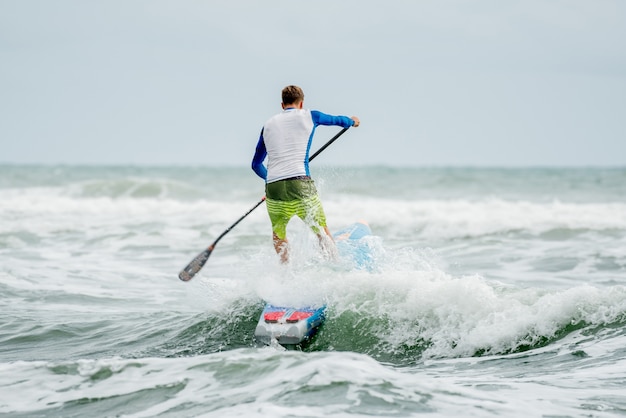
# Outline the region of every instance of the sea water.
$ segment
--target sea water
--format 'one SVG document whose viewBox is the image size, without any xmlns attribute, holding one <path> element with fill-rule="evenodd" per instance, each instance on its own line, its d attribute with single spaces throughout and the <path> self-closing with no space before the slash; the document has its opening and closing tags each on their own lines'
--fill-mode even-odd
<svg viewBox="0 0 626 418">
<path fill-rule="evenodd" d="M 606 417 L 626 414 L 626 168 L 457 168 L 311 167 L 333 231 L 363 218 L 371 227 L 372 265 L 356 268 L 325 260 L 312 233 L 296 218 L 289 225 L 292 262 L 281 266 L 271 244 L 270 224 L 263 204 L 221 239 L 201 272 L 187 284 L 176 278 L 180 270 L 263 197 L 263 183 L 248 168 L 89 166 L 0 166 L 0 416 L 22 417 L 343 417 L 360 416 L 407 417 L 423 415 L 449 417 Z M 327 320 L 315 339 L 305 346 L 288 350 L 278 345 L 260 346 L 253 339 L 254 328 L 265 301 L 288 304 L 327 303 Z"/>
</svg>

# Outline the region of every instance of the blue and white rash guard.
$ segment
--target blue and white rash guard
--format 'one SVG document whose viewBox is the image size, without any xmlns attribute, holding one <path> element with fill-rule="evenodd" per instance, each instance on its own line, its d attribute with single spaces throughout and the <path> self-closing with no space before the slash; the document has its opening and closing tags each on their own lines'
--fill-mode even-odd
<svg viewBox="0 0 626 418">
<path fill-rule="evenodd" d="M 263 127 L 252 163 L 252 168 L 256 174 L 268 183 L 299 176 L 309 176 L 309 152 L 316 127 L 320 125 L 348 127 L 353 126 L 354 121 L 346 116 L 334 116 L 313 110 L 289 108 L 269 119 Z M 268 157 L 267 169 L 262 163 Z"/>
</svg>

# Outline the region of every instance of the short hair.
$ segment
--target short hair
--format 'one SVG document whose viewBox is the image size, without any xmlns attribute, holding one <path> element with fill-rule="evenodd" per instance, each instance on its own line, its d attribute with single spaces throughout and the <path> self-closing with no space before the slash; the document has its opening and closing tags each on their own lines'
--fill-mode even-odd
<svg viewBox="0 0 626 418">
<path fill-rule="evenodd" d="M 289 85 L 282 90 L 282 103 L 287 105 L 296 103 L 300 101 L 304 100 L 304 95 L 303 91 L 300 87 L 293 85 Z"/>
</svg>

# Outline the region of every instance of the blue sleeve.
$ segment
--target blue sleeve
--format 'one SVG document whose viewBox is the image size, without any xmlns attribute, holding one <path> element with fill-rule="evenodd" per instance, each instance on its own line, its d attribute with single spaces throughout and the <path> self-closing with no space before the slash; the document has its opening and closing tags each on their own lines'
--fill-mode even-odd
<svg viewBox="0 0 626 418">
<path fill-rule="evenodd" d="M 267 177 L 267 170 L 263 163 L 267 155 L 266 149 L 263 136 L 263 130 L 262 130 L 257 144 L 255 153 L 252 162 L 252 168 L 255 173 L 260 177 L 265 180 Z"/>
<path fill-rule="evenodd" d="M 315 125 L 340 126 L 346 128 L 353 126 L 354 122 L 352 119 L 346 116 L 335 116 L 326 114 L 312 109 L 311 113 L 313 121 Z"/>
</svg>

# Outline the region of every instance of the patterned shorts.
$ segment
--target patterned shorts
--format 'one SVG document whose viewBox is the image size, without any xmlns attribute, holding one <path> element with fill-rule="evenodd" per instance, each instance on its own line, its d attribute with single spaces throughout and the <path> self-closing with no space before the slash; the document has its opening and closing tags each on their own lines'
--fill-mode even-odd
<svg viewBox="0 0 626 418">
<path fill-rule="evenodd" d="M 272 230 L 279 239 L 286 239 L 286 227 L 288 223 L 294 215 L 301 219 L 317 234 L 321 233 L 320 229 L 326 227 L 326 219 L 324 211 L 313 180 L 307 177 L 275 181 L 266 185 L 266 201 L 268 213 L 272 224 Z"/>
</svg>

